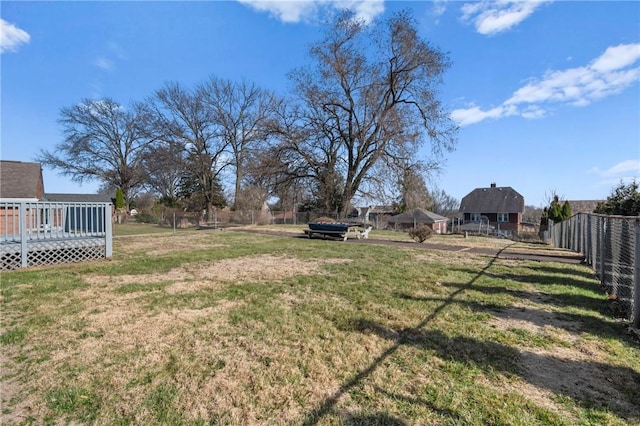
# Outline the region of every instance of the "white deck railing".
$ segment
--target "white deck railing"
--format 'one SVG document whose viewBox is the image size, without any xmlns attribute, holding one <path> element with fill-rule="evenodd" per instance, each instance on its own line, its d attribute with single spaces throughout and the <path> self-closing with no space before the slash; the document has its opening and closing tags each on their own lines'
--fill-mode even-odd
<svg viewBox="0 0 640 426">
<path fill-rule="evenodd" d="M 55 250 L 67 251 L 59 257 L 62 262 L 83 260 L 82 251 L 77 248 L 91 246 L 86 240 L 101 240 L 97 244 L 104 247 L 104 257 L 112 257 L 112 216 L 110 203 L 83 202 L 79 203 L 65 202 L 14 202 L 0 201 L 0 246 L 2 246 L 2 269 L 14 269 L 4 265 L 10 263 L 12 257 L 15 264 L 15 253 L 20 252 L 20 267 L 34 266 L 43 262 L 30 262 L 29 259 L 35 260 L 44 256 L 33 255 L 34 252 L 47 252 L 45 264 L 56 263 Z M 76 249 L 76 254 L 70 256 L 68 250 Z M 96 258 L 95 253 L 89 258 Z M 6 256 L 9 260 L 5 261 Z"/>
</svg>

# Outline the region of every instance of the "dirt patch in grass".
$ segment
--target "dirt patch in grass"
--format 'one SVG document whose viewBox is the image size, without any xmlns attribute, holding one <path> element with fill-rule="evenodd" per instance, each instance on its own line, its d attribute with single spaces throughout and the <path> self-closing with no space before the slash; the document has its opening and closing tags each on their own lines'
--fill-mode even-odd
<svg viewBox="0 0 640 426">
<path fill-rule="evenodd" d="M 557 396 L 562 395 L 600 408 L 609 409 L 627 418 L 640 418 L 640 406 L 630 403 L 628 395 L 624 395 L 620 389 L 634 389 L 639 383 L 640 375 L 634 371 L 627 368 L 611 365 L 607 360 L 607 354 L 585 339 L 581 332 L 581 322 L 565 320 L 558 316 L 548 304 L 549 297 L 530 286 L 527 290 L 535 295 L 531 300 L 514 303 L 511 307 L 490 313 L 494 316 L 489 322 L 490 326 L 506 332 L 528 333 L 541 339 L 549 345 L 544 347 L 529 347 L 521 349 L 518 363 L 521 380 L 505 382 L 506 389 L 520 393 L 539 405 L 566 416 L 570 413 L 562 406 Z"/>
<path fill-rule="evenodd" d="M 612 368 L 606 363 L 599 362 L 591 354 L 581 351 L 580 347 L 574 348 L 555 347 L 551 350 L 537 349 L 531 349 L 521 352 L 520 359 L 520 364 L 522 368 L 522 377 L 527 381 L 526 389 L 521 389 L 522 393 L 533 399 L 541 398 L 538 403 L 551 407 L 557 407 L 556 403 L 551 400 L 551 394 L 562 395 L 584 401 L 593 406 L 612 410 L 629 419 L 640 419 L 640 407 L 630 402 L 628 396 L 621 394 L 620 387 L 631 389 L 638 385 L 637 379 L 638 375 L 624 368 Z M 541 403 L 546 400 L 546 404 Z"/>
<path fill-rule="evenodd" d="M 233 282 L 237 284 L 245 282 L 270 282 L 283 280 L 288 277 L 306 275 L 327 274 L 324 266 L 329 264 L 348 263 L 349 259 L 327 259 L 305 260 L 285 256 L 259 255 L 231 259 L 227 259 L 215 262 L 206 262 L 192 263 L 171 270 L 166 273 L 110 276 L 100 275 L 86 276 L 85 281 L 91 285 L 150 284 L 164 282 L 173 282 L 164 289 L 169 293 L 173 294 L 196 290 L 207 287 L 213 287 L 224 282 Z"/>
<path fill-rule="evenodd" d="M 84 279 L 87 284 L 94 286 L 101 286 L 105 285 L 109 286 L 129 284 L 150 284 L 168 281 L 177 281 L 192 278 L 192 275 L 182 268 L 177 268 L 161 274 L 112 275 L 114 276 L 100 275 L 90 275 L 85 277 Z"/>
<path fill-rule="evenodd" d="M 490 323 L 498 329 L 505 331 L 514 329 L 527 331 L 534 334 L 554 333 L 559 338 L 566 342 L 573 342 L 578 338 L 577 333 L 567 331 L 567 329 L 576 328 L 575 322 L 559 320 L 553 312 L 547 312 L 536 309 L 531 309 L 523 305 L 523 306 L 506 309 L 499 313 L 494 313 L 496 316 Z"/>
<path fill-rule="evenodd" d="M 205 234 L 199 235 L 190 233 L 181 235 L 165 234 L 155 234 L 140 236 L 122 236 L 114 239 L 114 246 L 129 253 L 137 251 L 143 251 L 150 256 L 156 256 L 171 253 L 182 250 L 199 250 L 223 247 L 224 245 L 213 241 L 209 234 Z"/>
<path fill-rule="evenodd" d="M 30 407 L 27 402 L 21 400 L 15 401 L 11 401 L 20 394 L 24 386 L 20 382 L 20 377 L 9 373 L 13 371 L 17 371 L 18 367 L 12 359 L 15 351 L 0 350 L 0 407 L 7 407 L 12 403 L 16 403 L 12 407 L 12 417 L 19 419 L 24 419 L 29 415 Z M 0 411 L 0 422 L 2 422 L 2 414 Z"/>
<path fill-rule="evenodd" d="M 324 273 L 323 266 L 328 264 L 345 263 L 350 261 L 345 259 L 304 260 L 285 256 L 260 255 L 247 257 L 224 260 L 214 263 L 193 265 L 188 268 L 194 268 L 194 275 L 198 278 L 225 281 L 232 281 L 238 283 L 252 281 L 278 281 L 288 277 L 300 275 L 312 275 Z"/>
</svg>

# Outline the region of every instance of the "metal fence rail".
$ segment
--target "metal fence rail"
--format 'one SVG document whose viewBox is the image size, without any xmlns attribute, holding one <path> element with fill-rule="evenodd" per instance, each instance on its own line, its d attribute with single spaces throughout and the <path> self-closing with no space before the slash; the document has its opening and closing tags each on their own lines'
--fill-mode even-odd
<svg viewBox="0 0 640 426">
<path fill-rule="evenodd" d="M 110 203 L 31 202 L 11 202 L 1 201 L 0 206 L 0 270 L 7 270 L 25 267 L 78 261 L 110 257 L 112 253 L 112 219 Z"/>
<path fill-rule="evenodd" d="M 569 249 L 583 254 L 587 264 L 591 265 L 596 272 L 602 284 L 610 298 L 619 301 L 632 321 L 634 328 L 640 328 L 640 217 L 610 216 L 591 214 L 576 214 L 568 220 L 557 223 L 550 223 L 549 235 L 554 246 Z"/>
<path fill-rule="evenodd" d="M 371 226 L 375 229 L 382 229 L 391 228 L 387 222 L 391 214 L 371 214 L 368 218 L 354 217 L 342 218 L 334 212 L 327 213 L 316 211 L 295 212 L 291 211 L 244 210 L 240 211 L 220 210 L 212 213 L 208 218 L 199 213 L 181 211 L 176 209 L 160 212 L 153 222 L 165 226 L 175 226 L 179 228 L 185 228 L 199 226 L 224 227 L 238 225 L 305 225 L 320 218 L 327 218 L 340 221 L 352 221 Z"/>
</svg>

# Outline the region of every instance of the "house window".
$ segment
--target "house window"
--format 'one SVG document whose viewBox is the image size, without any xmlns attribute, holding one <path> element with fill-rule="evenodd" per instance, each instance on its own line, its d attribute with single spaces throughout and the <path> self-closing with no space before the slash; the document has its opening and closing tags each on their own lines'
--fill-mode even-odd
<svg viewBox="0 0 640 426">
<path fill-rule="evenodd" d="M 504 223 L 509 222 L 509 214 L 507 213 L 498 213 L 497 216 L 497 221 L 500 222 Z"/>
<path fill-rule="evenodd" d="M 470 213 L 469 221 L 470 220 L 472 222 L 479 222 L 480 220 L 480 213 Z"/>
</svg>

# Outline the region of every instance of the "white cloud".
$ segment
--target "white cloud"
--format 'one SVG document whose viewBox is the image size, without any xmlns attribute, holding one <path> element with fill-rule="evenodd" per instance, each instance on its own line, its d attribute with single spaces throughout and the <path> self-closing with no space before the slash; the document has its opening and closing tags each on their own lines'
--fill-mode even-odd
<svg viewBox="0 0 640 426">
<path fill-rule="evenodd" d="M 94 61 L 94 65 L 101 69 L 105 71 L 109 71 L 113 70 L 114 66 L 114 62 L 104 57 L 99 57 Z"/>
<path fill-rule="evenodd" d="M 535 106 L 530 106 L 526 108 L 519 113 L 520 116 L 527 119 L 536 119 L 544 117 L 546 114 L 546 110 L 538 106 L 533 105 Z M 513 115 L 517 114 L 517 113 L 514 109 L 513 111 Z"/>
<path fill-rule="evenodd" d="M 432 13 L 437 17 L 441 16 L 446 12 L 447 0 L 434 0 L 433 2 Z"/>
<path fill-rule="evenodd" d="M 113 41 L 109 41 L 106 45 L 106 48 L 110 54 L 111 55 L 120 60 L 124 60 L 128 58 L 127 57 L 126 53 L 122 47 L 117 43 Z"/>
<path fill-rule="evenodd" d="M 505 103 L 512 104 L 550 102 L 567 102 L 574 105 L 583 106 L 603 97 L 620 92 L 640 78 L 640 67 L 628 69 L 623 68 L 633 65 L 640 60 L 640 44 L 629 44 L 610 47 L 599 57 L 586 66 L 559 71 L 547 72 L 541 80 L 530 83 L 516 91 Z"/>
<path fill-rule="evenodd" d="M 610 47 L 600 56 L 585 66 L 548 72 L 540 79 L 531 81 L 515 91 L 511 97 L 503 102 L 501 106 L 485 111 L 476 106 L 466 109 L 453 111 L 457 114 L 451 116 L 462 125 L 473 124 L 488 118 L 499 118 L 511 115 L 519 115 L 525 118 L 538 118 L 544 116 L 546 107 L 551 104 L 564 104 L 574 106 L 585 106 L 599 99 L 621 92 L 630 86 L 640 81 L 640 66 L 635 65 L 640 59 L 640 43 L 636 44 L 626 44 Z"/>
<path fill-rule="evenodd" d="M 504 106 L 500 106 L 484 111 L 475 105 L 464 109 L 457 109 L 451 112 L 451 118 L 461 126 L 464 126 L 480 122 L 486 119 L 496 119 L 516 114 L 516 110 L 512 107 Z"/>
<path fill-rule="evenodd" d="M 117 62 L 128 59 L 125 52 L 120 45 L 112 41 L 106 43 L 106 48 L 102 50 L 102 54 L 99 55 L 91 64 L 95 66 L 104 71 L 110 72 L 116 69 Z"/>
<path fill-rule="evenodd" d="M 0 53 L 11 52 L 15 52 L 22 45 L 30 42 L 30 36 L 27 32 L 0 18 Z"/>
<path fill-rule="evenodd" d="M 286 23 L 306 22 L 315 19 L 320 11 L 324 8 L 346 9 L 354 11 L 356 18 L 366 22 L 370 22 L 376 17 L 384 12 L 384 0 L 309 0 L 287 1 L 265 0 L 236 0 L 260 12 L 267 12 L 272 16 Z"/>
<path fill-rule="evenodd" d="M 384 13 L 384 0 L 345 0 L 341 1 L 334 1 L 334 7 L 342 9 L 349 9 L 355 11 L 355 18 L 366 22 L 370 22 L 378 16 Z"/>
<path fill-rule="evenodd" d="M 633 64 L 640 59 L 640 44 L 623 44 L 616 46 L 607 48 L 603 55 L 602 55 L 593 62 L 590 67 L 595 71 L 604 73 L 617 70 Z"/>
<path fill-rule="evenodd" d="M 300 22 L 302 20 L 307 20 L 308 18 L 316 13 L 316 6 L 314 2 L 290 1 L 279 1 L 257 0 L 237 0 L 241 3 L 249 6 L 259 12 L 266 12 L 278 19 L 286 23 Z"/>
<path fill-rule="evenodd" d="M 532 14 L 541 6 L 545 3 L 551 2 L 548 0 L 531 0 L 527 1 L 517 0 L 483 0 L 478 2 L 464 4 L 461 9 L 463 21 L 472 21 L 480 34 L 491 35 L 508 30 L 519 24 Z"/>
<path fill-rule="evenodd" d="M 612 187 L 616 186 L 621 182 L 625 184 L 629 184 L 634 181 L 640 181 L 640 158 L 637 159 L 625 160 L 605 169 L 601 169 L 600 167 L 594 167 L 590 170 L 590 174 L 594 174 L 600 177 L 599 185 L 603 187 Z"/>
<path fill-rule="evenodd" d="M 640 176 L 640 159 L 634 159 L 630 160 L 626 160 L 616 164 L 606 169 L 602 170 L 598 167 L 593 167 L 592 172 L 601 176 L 609 178 L 621 177 L 624 175 L 628 175 L 630 174 L 637 177 Z"/>
</svg>

